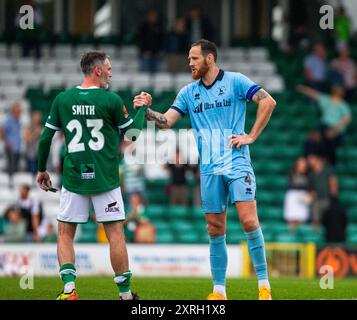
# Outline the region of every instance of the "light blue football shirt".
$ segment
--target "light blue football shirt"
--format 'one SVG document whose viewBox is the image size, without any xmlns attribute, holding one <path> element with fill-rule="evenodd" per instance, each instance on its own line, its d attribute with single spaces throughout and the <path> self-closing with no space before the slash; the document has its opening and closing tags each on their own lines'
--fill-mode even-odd
<svg viewBox="0 0 357 320">
<path fill-rule="evenodd" d="M 176 109 L 183 117 L 189 112 L 192 127 L 194 134 L 200 157 L 200 167 L 202 175 L 215 174 L 237 174 L 244 171 L 252 171 L 250 156 L 248 146 L 244 146 L 239 149 L 228 147 L 230 134 L 244 134 L 245 121 L 246 115 L 246 102 L 251 100 L 254 95 L 261 87 L 242 74 L 231 72 L 220 71 L 216 79 L 210 86 L 205 86 L 203 82 L 199 80 L 189 84 L 180 90 L 171 108 Z"/>
</svg>

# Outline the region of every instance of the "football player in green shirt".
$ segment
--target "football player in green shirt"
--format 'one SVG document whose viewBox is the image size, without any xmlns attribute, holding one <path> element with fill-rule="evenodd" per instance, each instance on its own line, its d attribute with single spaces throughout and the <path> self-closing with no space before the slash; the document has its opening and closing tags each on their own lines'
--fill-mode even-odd
<svg viewBox="0 0 357 320">
<path fill-rule="evenodd" d="M 110 247 L 110 255 L 112 267 L 115 273 L 114 280 L 118 287 L 120 299 L 127 300 L 137 298 L 130 290 L 131 273 L 129 269 L 128 257 L 123 230 L 123 223 L 125 216 L 118 171 L 119 163 L 118 151 L 119 147 L 119 129 L 127 135 L 135 136 L 134 132 L 138 135 L 144 126 L 146 106 L 141 106 L 133 120 L 128 114 L 121 98 L 116 94 L 107 90 L 112 76 L 111 65 L 109 58 L 104 52 L 93 51 L 83 54 L 80 65 L 85 78 L 80 86 L 71 88 L 59 94 L 54 100 L 44 129 L 41 135 L 38 153 L 38 169 L 37 182 L 40 188 L 46 191 L 54 191 L 46 166 L 52 139 L 55 132 L 60 130 L 64 132 L 66 149 L 63 167 L 63 184 L 60 200 L 60 211 L 58 217 L 58 238 L 57 243 L 60 274 L 64 284 L 64 289 L 57 299 L 62 300 L 77 300 L 78 296 L 75 287 L 76 271 L 73 241 L 78 223 L 87 223 L 89 214 L 90 204 L 94 207 L 97 221 L 103 223 Z"/>
</svg>

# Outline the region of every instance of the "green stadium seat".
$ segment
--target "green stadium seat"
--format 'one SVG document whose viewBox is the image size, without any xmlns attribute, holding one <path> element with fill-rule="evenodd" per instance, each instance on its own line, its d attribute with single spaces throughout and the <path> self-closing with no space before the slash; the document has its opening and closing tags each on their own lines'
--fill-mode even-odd
<svg viewBox="0 0 357 320">
<path fill-rule="evenodd" d="M 189 214 L 188 212 L 189 217 L 190 217 L 195 220 L 200 221 L 205 221 L 205 214 L 202 209 L 201 207 L 194 207 L 190 209 L 189 210 Z"/>
<path fill-rule="evenodd" d="M 191 221 L 185 219 L 175 218 L 176 219 L 171 219 L 170 223 L 172 229 L 178 232 L 184 232 L 193 230 L 195 227 L 195 223 Z"/>
<path fill-rule="evenodd" d="M 145 214 L 149 219 L 159 219 L 163 218 L 168 217 L 167 210 L 165 210 L 165 207 L 160 205 L 150 205 L 146 207 Z"/>
<path fill-rule="evenodd" d="M 297 234 L 297 233 L 290 232 L 286 232 L 284 233 L 276 234 L 275 236 L 275 240 L 276 242 L 289 243 L 295 243 L 299 242 L 299 238 Z"/>
<path fill-rule="evenodd" d="M 238 244 L 246 241 L 246 237 L 245 237 L 244 233 L 240 232 L 241 233 L 234 233 L 230 232 L 232 233 L 227 233 L 226 238 L 227 236 L 226 240 L 228 244 Z"/>
<path fill-rule="evenodd" d="M 319 227 L 317 230 L 312 224 L 302 224 L 297 227 L 297 233 L 299 237 L 302 242 L 313 242 L 319 244 L 323 244 L 325 240 L 325 231 L 323 227 Z"/>
<path fill-rule="evenodd" d="M 289 232 L 289 228 L 287 224 L 282 222 L 274 222 L 269 220 L 266 222 L 261 223 L 261 227 L 264 234 L 265 236 L 265 233 L 270 233 L 274 236 L 281 233 L 287 233 Z"/>
<path fill-rule="evenodd" d="M 176 234 L 175 238 L 177 242 L 182 243 L 200 243 L 201 241 L 201 239 L 200 234 L 199 234 L 195 232 L 184 232 L 186 233 L 182 233 Z"/>
<path fill-rule="evenodd" d="M 237 210 L 236 207 L 232 204 L 230 202 L 226 210 L 227 217 L 227 221 L 233 221 L 235 224 L 238 220 Z"/>
<path fill-rule="evenodd" d="M 168 230 L 167 231 L 163 231 L 159 232 L 156 233 L 156 243 L 173 243 L 175 242 L 175 238 L 173 232 L 172 232 Z"/>
<path fill-rule="evenodd" d="M 275 240 L 275 235 L 271 232 L 267 231 L 263 231 L 264 240 L 266 243 L 269 242 L 274 242 Z"/>
<path fill-rule="evenodd" d="M 187 207 L 183 206 L 172 206 L 168 208 L 168 215 L 170 218 L 171 219 L 177 219 L 188 218 L 189 216 L 189 211 Z"/>
<path fill-rule="evenodd" d="M 205 232 L 203 232 L 199 233 L 199 242 L 202 243 L 208 244 L 209 242 L 209 236 L 206 230 Z"/>
<path fill-rule="evenodd" d="M 231 243 L 234 244 L 239 243 L 246 240 L 244 233 L 244 232 L 241 225 L 238 221 L 238 219 L 235 221 L 228 221 L 227 226 L 226 235 L 227 239 L 227 243 Z"/>
<path fill-rule="evenodd" d="M 351 223 L 347 225 L 346 232 L 348 239 L 350 236 L 357 235 L 357 224 L 355 224 Z"/>
<path fill-rule="evenodd" d="M 339 197 L 342 203 L 348 207 L 348 208 L 353 207 L 357 207 L 357 199 L 355 191 L 342 191 Z"/>
<path fill-rule="evenodd" d="M 78 239 L 78 242 L 81 243 L 93 243 L 97 242 L 97 223 L 91 220 L 85 224 L 81 224 L 80 227 L 80 235 Z"/>
<path fill-rule="evenodd" d="M 171 228 L 171 227 L 170 223 L 164 220 L 158 219 L 160 220 L 151 220 L 151 223 L 155 226 L 156 230 L 157 233 L 161 233 L 161 232 L 170 230 Z"/>
<path fill-rule="evenodd" d="M 347 242 L 350 244 L 357 245 L 357 234 L 352 234 L 347 237 Z"/>
<path fill-rule="evenodd" d="M 258 215 L 261 220 L 266 221 L 282 221 L 283 219 L 283 213 L 282 208 L 281 206 L 265 205 L 258 206 Z M 274 196 L 273 193 L 272 196 Z"/>
<path fill-rule="evenodd" d="M 348 221 L 350 222 L 357 223 L 357 206 L 355 205 L 356 206 L 352 206 L 347 209 Z"/>
<path fill-rule="evenodd" d="M 357 189 L 357 180 L 355 177 L 341 176 L 340 175 L 339 182 L 339 183 L 341 190 L 346 191 L 353 191 Z"/>
<path fill-rule="evenodd" d="M 5 218 L 1 217 L 0 218 L 0 236 L 4 233 L 5 229 L 5 225 L 4 221 L 5 223 Z"/>
<path fill-rule="evenodd" d="M 259 189 L 257 193 L 258 210 L 261 210 L 262 205 L 265 205 L 273 202 L 274 193 L 273 193 L 270 191 L 264 191 L 264 189 L 260 188 L 258 183 L 258 187 Z"/>
<path fill-rule="evenodd" d="M 153 190 L 147 189 L 147 199 L 151 206 L 151 204 L 152 204 L 159 205 L 157 204 L 163 205 L 168 204 L 168 198 L 165 193 L 164 190 Z"/>
<path fill-rule="evenodd" d="M 200 219 L 202 220 L 196 220 L 189 222 L 192 223 L 193 228 L 197 231 L 195 232 L 202 233 L 207 233 L 207 229 L 205 219 Z"/>
</svg>

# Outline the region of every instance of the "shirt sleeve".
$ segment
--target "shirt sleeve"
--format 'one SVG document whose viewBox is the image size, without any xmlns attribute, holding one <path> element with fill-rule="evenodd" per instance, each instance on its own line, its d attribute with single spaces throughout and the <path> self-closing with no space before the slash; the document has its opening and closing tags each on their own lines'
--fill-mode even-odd
<svg viewBox="0 0 357 320">
<path fill-rule="evenodd" d="M 327 95 L 323 94 L 320 93 L 317 101 L 318 103 L 318 105 L 321 111 L 325 111 L 325 110 L 330 108 L 330 106 L 331 102 L 329 97 Z"/>
<path fill-rule="evenodd" d="M 235 86 L 235 91 L 238 95 L 240 99 L 244 100 L 251 101 L 256 92 L 260 90 L 261 86 L 258 85 L 250 79 L 244 75 L 239 73 L 237 79 L 236 77 Z"/>
<path fill-rule="evenodd" d="M 56 97 L 52 104 L 49 116 L 48 117 L 45 126 L 50 129 L 57 131 L 61 131 L 62 129 L 60 121 L 58 109 L 59 109 L 59 96 L 56 96 Z"/>
<path fill-rule="evenodd" d="M 122 100 L 119 96 L 116 96 L 115 99 L 115 111 L 114 109 L 115 119 L 116 125 L 117 125 L 119 129 L 124 129 L 130 125 L 133 121 L 133 120 L 128 113 L 124 104 Z"/>
<path fill-rule="evenodd" d="M 175 100 L 171 106 L 171 108 L 175 110 L 181 114 L 183 116 L 184 116 L 188 113 L 187 92 L 187 87 L 183 87 L 185 88 L 182 88 L 176 97 Z"/>
</svg>

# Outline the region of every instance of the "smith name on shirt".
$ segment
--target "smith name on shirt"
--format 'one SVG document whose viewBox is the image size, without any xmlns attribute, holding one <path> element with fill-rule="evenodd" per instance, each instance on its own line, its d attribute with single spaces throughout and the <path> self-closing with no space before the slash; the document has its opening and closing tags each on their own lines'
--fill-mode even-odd
<svg viewBox="0 0 357 320">
<path fill-rule="evenodd" d="M 93 105 L 73 105 L 72 108 L 73 115 L 95 115 L 95 106 Z"/>
<path fill-rule="evenodd" d="M 95 106 L 88 106 L 84 105 L 82 106 L 78 106 L 74 105 L 73 107 L 72 105 L 72 111 L 74 116 L 78 115 L 79 116 L 94 116 L 95 114 Z"/>
</svg>

